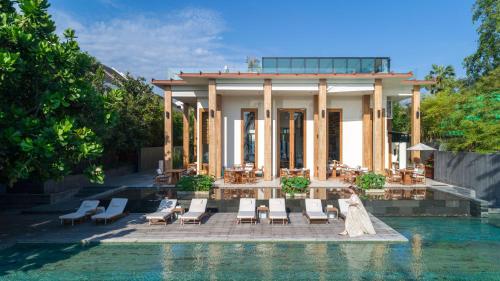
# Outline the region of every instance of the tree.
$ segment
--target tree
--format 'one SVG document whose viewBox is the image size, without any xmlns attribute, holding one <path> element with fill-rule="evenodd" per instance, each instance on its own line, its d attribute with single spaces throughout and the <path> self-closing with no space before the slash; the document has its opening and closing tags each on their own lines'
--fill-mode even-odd
<svg viewBox="0 0 500 281">
<path fill-rule="evenodd" d="M 42 181 L 49 179 L 57 179 L 69 174 L 76 165 L 84 165 L 88 176 L 92 181 L 103 182 L 103 172 L 98 161 L 104 148 L 95 129 L 106 123 L 113 114 L 108 108 L 117 92 L 113 90 L 105 94 L 98 93 L 91 83 L 97 65 L 94 59 L 79 49 L 73 30 L 66 30 L 62 40 L 55 33 L 55 25 L 47 11 L 49 5 L 46 0 L 17 0 L 19 7 L 18 12 L 13 6 L 14 1 L 0 0 L 0 172 L 0 182 L 12 185 L 17 181 L 30 178 Z"/>
<path fill-rule="evenodd" d="M 432 68 L 429 73 L 425 78 L 427 80 L 435 80 L 436 84 L 429 86 L 428 89 L 432 95 L 437 92 L 442 90 L 447 87 L 451 86 L 455 80 L 455 73 L 454 68 L 450 65 L 446 66 L 442 66 L 434 64 L 432 64 Z"/>
<path fill-rule="evenodd" d="M 473 23 L 479 23 L 477 30 L 479 36 L 478 43 L 478 47 L 475 53 L 465 58 L 463 63 L 469 80 L 469 84 L 473 82 L 497 68 L 500 64 L 500 11 L 500 1 L 496 0 L 477 0 L 473 7 Z"/>
<path fill-rule="evenodd" d="M 409 108 L 406 106 L 404 106 L 397 102 L 396 101 L 393 105 L 392 131 L 397 132 L 408 132 L 410 123 L 409 116 Z"/>
</svg>

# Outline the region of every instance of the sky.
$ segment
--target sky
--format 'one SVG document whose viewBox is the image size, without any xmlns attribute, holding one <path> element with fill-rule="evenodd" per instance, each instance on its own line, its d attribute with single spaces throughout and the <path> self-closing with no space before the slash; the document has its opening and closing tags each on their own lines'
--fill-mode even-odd
<svg viewBox="0 0 500 281">
<path fill-rule="evenodd" d="M 465 75 L 462 65 L 463 58 L 473 53 L 477 45 L 476 27 L 472 22 L 472 10 L 473 0 L 414 0 L 342 1 L 338 0 L 320 1 L 250 1 L 207 1 L 151 0 L 147 1 L 127 0 L 48 0 L 51 4 L 49 11 L 55 21 L 60 35 L 67 28 L 75 29 L 81 48 L 104 63 L 120 71 L 147 78 L 165 79 L 177 71 L 220 70 L 226 65 L 233 71 L 246 71 L 245 57 L 280 56 L 387 56 L 391 58 L 391 70 L 397 72 L 412 71 L 419 80 L 428 73 L 432 64 L 453 65 L 459 78 Z"/>
</svg>

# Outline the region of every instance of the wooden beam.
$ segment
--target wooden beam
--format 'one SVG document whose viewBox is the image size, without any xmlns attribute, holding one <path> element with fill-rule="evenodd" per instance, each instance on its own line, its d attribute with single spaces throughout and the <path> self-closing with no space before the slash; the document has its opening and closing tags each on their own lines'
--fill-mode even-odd
<svg viewBox="0 0 500 281">
<path fill-rule="evenodd" d="M 318 177 L 318 150 L 319 152 L 318 142 L 318 95 L 314 95 L 313 99 L 314 103 L 313 107 L 314 109 L 313 115 L 314 123 L 314 173 L 314 177 Z"/>
<path fill-rule="evenodd" d="M 372 115 L 371 111 L 370 104 L 371 95 L 364 95 L 362 98 L 362 105 L 363 115 L 362 119 L 363 125 L 363 158 L 362 162 L 364 167 L 366 167 L 371 170 L 373 169 L 372 161 L 373 149 L 372 133 L 373 133 Z"/>
<path fill-rule="evenodd" d="M 421 132 L 420 127 L 421 129 L 420 120 L 420 85 L 413 85 L 412 95 L 411 116 L 411 145 L 415 145 L 421 142 Z M 412 151 L 411 156 L 412 162 L 416 158 L 420 158 L 420 151 Z"/>
<path fill-rule="evenodd" d="M 319 117 L 318 118 L 318 147 L 319 151 L 318 158 L 318 179 L 322 181 L 326 180 L 327 170 L 327 118 L 326 114 L 327 104 L 327 84 L 326 79 L 320 79 L 319 82 L 318 108 Z"/>
<path fill-rule="evenodd" d="M 382 111 L 382 79 L 375 79 L 374 91 L 373 98 L 373 156 L 373 168 L 374 172 L 383 174 L 383 159 L 382 155 L 383 151 L 382 134 L 383 134 L 382 129 L 383 112 Z"/>
<path fill-rule="evenodd" d="M 165 86 L 164 97 L 164 158 L 163 156 L 164 164 L 164 171 L 172 169 L 172 147 L 173 141 L 172 118 L 172 93 L 171 86 Z"/>
<path fill-rule="evenodd" d="M 189 104 L 185 103 L 184 102 L 183 111 L 183 164 L 184 168 L 187 168 L 190 161 L 189 162 L 190 157 L 189 136 L 190 129 L 189 118 L 189 108 L 190 110 Z"/>
<path fill-rule="evenodd" d="M 264 82 L 264 143 L 264 180 L 272 180 L 272 81 L 269 79 L 265 79 Z"/>
<path fill-rule="evenodd" d="M 222 106 L 221 102 L 222 100 L 221 95 L 216 95 L 217 100 L 216 103 L 217 110 L 216 108 L 215 130 L 214 132 L 217 143 L 217 152 L 216 150 L 217 155 L 216 178 L 221 178 L 222 172 L 222 137 L 221 139 L 222 131 L 222 111 Z"/>
<path fill-rule="evenodd" d="M 209 175 L 216 177 L 217 157 L 217 139 L 215 138 L 216 128 L 216 123 L 215 116 L 217 108 L 217 100 L 215 79 L 210 79 L 208 82 L 208 95 L 209 113 L 208 111 L 209 117 L 209 134 L 208 138 L 209 146 Z"/>
</svg>

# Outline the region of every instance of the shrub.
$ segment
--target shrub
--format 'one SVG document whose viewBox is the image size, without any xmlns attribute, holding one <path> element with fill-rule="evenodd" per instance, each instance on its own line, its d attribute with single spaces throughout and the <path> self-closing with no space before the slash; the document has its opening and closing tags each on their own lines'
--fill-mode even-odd
<svg viewBox="0 0 500 281">
<path fill-rule="evenodd" d="M 180 189 L 182 191 L 210 191 L 213 185 L 214 180 L 215 181 L 213 177 L 206 175 L 197 175 L 193 176 L 187 176 L 181 177 L 181 178 L 176 185 L 176 187 Z"/>
<path fill-rule="evenodd" d="M 306 192 L 306 190 L 310 183 L 310 181 L 306 178 L 302 176 L 295 176 L 291 177 L 284 177 L 281 179 L 282 191 L 289 194 L 301 193 Z"/>
<path fill-rule="evenodd" d="M 385 176 L 370 172 L 357 177 L 356 181 L 356 185 L 362 189 L 366 190 L 369 189 L 378 189 L 383 188 L 383 187 L 385 183 Z"/>
</svg>

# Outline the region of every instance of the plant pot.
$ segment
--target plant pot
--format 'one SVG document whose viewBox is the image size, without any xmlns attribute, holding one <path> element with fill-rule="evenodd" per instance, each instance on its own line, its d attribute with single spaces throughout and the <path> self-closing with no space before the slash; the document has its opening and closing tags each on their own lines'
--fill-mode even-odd
<svg viewBox="0 0 500 281">
<path fill-rule="evenodd" d="M 203 198 L 209 198 L 209 191 L 177 191 L 177 198 L 180 199 L 184 199 Z"/>
<path fill-rule="evenodd" d="M 295 199 L 306 199 L 307 197 L 307 193 L 303 192 L 305 193 L 295 193 L 294 196 Z"/>
<path fill-rule="evenodd" d="M 292 193 L 286 193 L 285 196 L 286 199 L 290 199 L 294 198 L 294 194 Z"/>
<path fill-rule="evenodd" d="M 385 190 L 383 189 L 369 189 L 365 190 L 365 195 L 370 198 L 384 198 L 385 194 Z"/>
<path fill-rule="evenodd" d="M 429 166 L 425 166 L 425 175 L 427 178 L 434 179 L 434 167 Z"/>
</svg>

